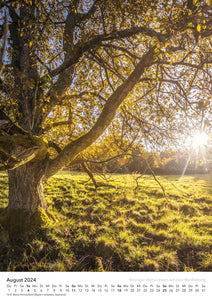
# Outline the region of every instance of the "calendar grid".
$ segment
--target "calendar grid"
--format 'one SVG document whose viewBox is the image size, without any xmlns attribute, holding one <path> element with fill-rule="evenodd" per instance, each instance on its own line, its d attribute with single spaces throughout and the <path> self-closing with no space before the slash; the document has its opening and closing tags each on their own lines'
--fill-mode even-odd
<svg viewBox="0 0 212 300">
<path fill-rule="evenodd" d="M 9 274 L 5 273 L 3 277 L 1 277 L 1 287 L 4 287 L 4 294 L 6 298 L 17 297 L 21 297 L 36 298 L 40 297 L 67 298 L 78 295 L 89 296 L 102 295 L 107 296 L 126 296 L 143 297 L 154 295 L 159 297 L 177 295 L 183 299 L 183 297 L 200 297 L 207 299 L 207 295 L 211 293 L 210 281 L 211 283 L 211 273 L 200 274 L 196 273 L 181 274 L 159 273 L 158 274 L 152 273 L 151 274 L 141 273 L 77 273 L 72 272 L 68 273 L 54 273 L 31 273 L 29 277 L 25 277 L 20 273 L 13 273 Z"/>
</svg>

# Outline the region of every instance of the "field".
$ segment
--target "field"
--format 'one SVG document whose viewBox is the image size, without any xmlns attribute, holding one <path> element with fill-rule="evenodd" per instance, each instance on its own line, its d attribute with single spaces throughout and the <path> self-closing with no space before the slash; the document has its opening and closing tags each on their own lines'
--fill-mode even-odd
<svg viewBox="0 0 212 300">
<path fill-rule="evenodd" d="M 144 175 L 136 182 L 136 175 L 107 175 L 108 185 L 100 187 L 95 191 L 93 186 L 87 175 L 80 173 L 72 173 L 64 171 L 50 179 L 46 188 L 46 197 L 49 207 L 49 221 L 38 231 L 27 236 L 13 236 L 0 227 L 0 271 L 212 271 L 212 175 L 202 175 L 186 176 L 181 180 L 175 176 L 158 177 L 159 182 L 155 181 L 153 177 Z M 1 211 L 7 205 L 8 187 L 6 173 L 0 173 L 0 203 Z"/>
</svg>

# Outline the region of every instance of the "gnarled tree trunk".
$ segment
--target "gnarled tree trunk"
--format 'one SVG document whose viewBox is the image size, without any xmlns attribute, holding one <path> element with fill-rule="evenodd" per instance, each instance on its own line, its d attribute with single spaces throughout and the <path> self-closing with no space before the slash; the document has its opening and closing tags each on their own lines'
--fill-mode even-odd
<svg viewBox="0 0 212 300">
<path fill-rule="evenodd" d="M 49 221 L 49 219 L 46 213 L 47 204 L 46 203 L 44 193 L 44 185 L 46 181 L 44 169 L 44 165 L 40 162 L 36 162 L 32 163 L 28 163 L 13 170 L 8 171 L 9 183 L 9 203 L 2 223 L 9 231 L 16 232 L 29 231 L 31 227 L 33 229 L 36 227 Z"/>
<path fill-rule="evenodd" d="M 8 209 L 17 210 L 23 211 L 30 215 L 35 213 L 39 207 L 46 209 L 46 203 L 44 195 L 44 186 L 45 178 L 43 169 L 39 163 L 29 163 L 8 172 L 9 178 L 9 202 Z"/>
</svg>

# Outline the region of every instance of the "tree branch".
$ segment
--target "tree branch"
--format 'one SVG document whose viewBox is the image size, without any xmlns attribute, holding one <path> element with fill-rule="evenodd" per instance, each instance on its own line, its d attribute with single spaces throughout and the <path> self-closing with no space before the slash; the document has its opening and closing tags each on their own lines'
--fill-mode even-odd
<svg viewBox="0 0 212 300">
<path fill-rule="evenodd" d="M 95 0 L 93 4 L 87 13 L 83 14 L 79 14 L 78 12 L 77 17 L 79 23 L 80 23 L 87 20 L 89 18 L 94 14 L 98 6 L 97 7 L 98 2 L 102 1 L 100 0 Z"/>
<path fill-rule="evenodd" d="M 14 0 L 9 0 L 7 1 L 1 1 L 0 5 L 0 9 L 6 6 L 7 7 L 9 3 L 10 3 Z"/>
<path fill-rule="evenodd" d="M 15 157 L 11 155 L 9 155 L 8 160 L 5 162 L 0 164 L 0 171 L 3 170 L 11 170 L 19 167 L 34 159 L 40 151 L 39 147 L 33 147 L 23 151 L 19 156 Z M 0 155 L 1 153 L 1 148 L 0 150 Z"/>
<path fill-rule="evenodd" d="M 136 60 L 140 59 L 140 57 L 132 53 L 127 49 L 121 46 L 119 46 L 111 44 L 103 44 L 103 47 L 108 48 L 112 48 L 123 52 L 129 56 Z"/>
<path fill-rule="evenodd" d="M 6 50 L 7 45 L 8 33 L 7 35 L 8 29 L 8 17 L 5 13 L 3 28 L 3 43 L 2 48 L 0 52 L 0 78 L 1 76 L 3 71 L 4 63 L 4 58 Z"/>
<path fill-rule="evenodd" d="M 62 126 L 65 125 L 70 125 L 72 122 L 72 120 L 68 120 L 66 121 L 62 121 L 53 123 L 46 126 L 43 130 L 44 132 L 48 131 L 53 128 L 56 127 Z"/>
<path fill-rule="evenodd" d="M 88 175 L 92 181 L 95 187 L 95 191 L 97 189 L 98 185 L 91 170 L 90 170 L 85 162 L 84 162 L 81 164 L 84 170 Z"/>
<path fill-rule="evenodd" d="M 11 86 L 7 84 L 7 85 L 3 82 L 1 78 L 0 79 L 0 91 L 4 92 L 5 94 L 9 94 L 10 89 L 11 91 Z"/>
<path fill-rule="evenodd" d="M 126 156 L 132 156 L 132 154 L 122 153 L 123 154 L 118 154 L 112 157 L 107 158 L 107 159 L 102 160 L 98 160 L 86 159 L 81 158 L 74 160 L 69 164 L 72 165 L 73 165 L 85 163 L 100 164 L 104 164 L 114 160 L 121 157 Z"/>
<path fill-rule="evenodd" d="M 159 41 L 164 42 L 168 37 L 168 35 L 157 32 L 155 30 L 145 27 L 132 27 L 132 28 L 119 31 L 115 31 L 108 34 L 97 35 L 87 42 L 83 43 L 77 43 L 74 47 L 73 51 L 74 55 L 73 55 L 68 59 L 63 62 L 59 67 L 51 71 L 49 74 L 51 77 L 55 77 L 68 68 L 69 68 L 77 63 L 82 55 L 87 51 L 91 50 L 95 47 L 102 45 L 102 42 L 107 41 L 118 40 L 124 38 L 126 38 L 142 33 L 150 37 L 154 37 L 158 38 Z M 46 75 L 41 79 L 42 82 L 42 80 Z"/>
<path fill-rule="evenodd" d="M 134 70 L 129 76 L 113 93 L 108 99 L 100 115 L 95 124 L 89 132 L 84 135 L 73 142 L 67 145 L 63 150 L 54 160 L 50 161 L 47 170 L 47 177 L 51 176 L 57 172 L 66 165 L 70 163 L 75 157 L 78 153 L 84 150 L 89 146 L 96 141 L 98 137 L 102 135 L 102 134 L 111 123 L 116 113 L 116 111 L 120 105 L 131 91 L 139 80 L 144 71 L 154 63 L 154 53 L 155 47 L 150 49 L 147 53 L 143 55 L 140 61 L 137 65 Z"/>
</svg>

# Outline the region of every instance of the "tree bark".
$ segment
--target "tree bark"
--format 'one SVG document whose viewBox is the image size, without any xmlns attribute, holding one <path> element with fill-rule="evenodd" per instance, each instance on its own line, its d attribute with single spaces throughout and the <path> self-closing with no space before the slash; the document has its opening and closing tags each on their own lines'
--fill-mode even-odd
<svg viewBox="0 0 212 300">
<path fill-rule="evenodd" d="M 24 211 L 28 216 L 32 215 L 40 208 L 46 209 L 46 203 L 44 195 L 44 188 L 45 178 L 44 171 L 42 167 L 41 163 L 29 163 L 8 172 L 9 182 L 9 200 L 8 211 L 13 210 L 20 211 L 22 215 Z"/>
</svg>

